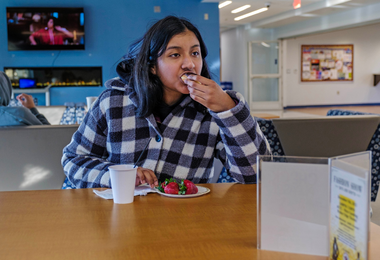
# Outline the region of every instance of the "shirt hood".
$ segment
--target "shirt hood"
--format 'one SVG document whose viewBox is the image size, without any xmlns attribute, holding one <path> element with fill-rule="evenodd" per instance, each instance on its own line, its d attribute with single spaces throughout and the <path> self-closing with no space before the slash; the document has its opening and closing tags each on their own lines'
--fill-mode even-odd
<svg viewBox="0 0 380 260">
<path fill-rule="evenodd" d="M 128 84 L 125 84 L 119 77 L 115 77 L 115 78 L 110 79 L 105 82 L 105 87 L 108 89 L 114 89 L 122 91 L 127 91 L 129 88 Z"/>
<path fill-rule="evenodd" d="M 116 71 L 119 77 L 114 78 L 109 80 L 105 82 L 105 87 L 108 89 L 116 89 L 122 91 L 126 91 L 131 88 L 129 86 L 129 80 L 131 75 L 132 67 L 131 69 L 129 64 L 127 60 L 122 60 L 117 66 Z"/>
<path fill-rule="evenodd" d="M 11 98 L 12 92 L 12 88 L 11 83 L 8 77 L 4 72 L 0 71 L 0 106 L 8 106 Z"/>
<path fill-rule="evenodd" d="M 125 59 L 118 63 L 117 68 L 116 66 L 116 71 L 121 81 L 122 81 L 126 84 L 128 84 L 130 79 L 132 75 L 133 69 L 133 61 L 131 60 L 127 60 Z"/>
</svg>

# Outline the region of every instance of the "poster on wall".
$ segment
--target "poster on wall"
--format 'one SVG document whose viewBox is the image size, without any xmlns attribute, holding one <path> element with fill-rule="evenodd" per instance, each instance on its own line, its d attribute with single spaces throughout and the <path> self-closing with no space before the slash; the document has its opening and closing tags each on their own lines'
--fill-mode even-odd
<svg viewBox="0 0 380 260">
<path fill-rule="evenodd" d="M 304 82 L 327 81 L 353 81 L 353 45 L 301 45 L 301 81 Z"/>
</svg>

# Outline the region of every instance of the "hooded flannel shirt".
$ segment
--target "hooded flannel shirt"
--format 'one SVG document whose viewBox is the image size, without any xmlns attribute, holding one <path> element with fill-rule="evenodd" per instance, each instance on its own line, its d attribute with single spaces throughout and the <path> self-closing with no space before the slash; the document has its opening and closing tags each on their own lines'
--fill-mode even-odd
<svg viewBox="0 0 380 260">
<path fill-rule="evenodd" d="M 107 167 L 117 164 L 127 164 L 134 165 L 141 156 L 137 166 L 153 170 L 160 182 L 171 177 L 178 180 L 187 179 L 197 183 L 208 183 L 214 176 L 213 163 L 214 158 L 220 159 L 228 171 L 239 183 L 256 183 L 256 171 L 257 155 L 270 155 L 270 147 L 254 118 L 250 114 L 250 110 L 242 95 L 233 91 L 226 91 L 232 98 L 238 101 L 236 106 L 230 110 L 218 113 L 210 111 L 200 111 L 196 107 L 194 102 L 189 95 L 163 120 L 159 129 L 153 114 L 145 118 L 136 117 L 135 109 L 138 105 L 138 101 L 135 91 L 116 77 L 106 82 L 107 89 L 101 94 L 85 117 L 82 123 L 74 134 L 70 143 L 63 150 L 62 164 L 67 178 L 78 188 L 103 187 L 111 187 L 110 175 Z"/>
</svg>

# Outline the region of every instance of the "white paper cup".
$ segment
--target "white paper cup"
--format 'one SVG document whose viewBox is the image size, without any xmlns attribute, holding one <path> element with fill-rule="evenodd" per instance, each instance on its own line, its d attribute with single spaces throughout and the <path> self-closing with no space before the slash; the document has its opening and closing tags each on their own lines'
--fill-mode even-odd
<svg viewBox="0 0 380 260">
<path fill-rule="evenodd" d="M 129 165 L 114 165 L 109 167 L 110 176 L 111 180 L 112 191 L 114 203 L 123 204 L 132 203 L 134 199 L 134 194 L 136 178 L 137 168 L 133 168 L 133 166 Z"/>
<path fill-rule="evenodd" d="M 87 105 L 87 110 L 90 110 L 91 107 L 97 98 L 96 96 L 88 96 L 90 97 L 86 97 Z"/>
</svg>

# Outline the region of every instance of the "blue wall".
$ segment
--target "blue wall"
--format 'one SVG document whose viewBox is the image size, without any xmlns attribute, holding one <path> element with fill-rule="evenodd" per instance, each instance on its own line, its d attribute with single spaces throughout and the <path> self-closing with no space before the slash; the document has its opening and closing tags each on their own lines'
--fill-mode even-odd
<svg viewBox="0 0 380 260">
<path fill-rule="evenodd" d="M 207 60 L 213 74 L 213 79 L 219 83 L 220 65 L 219 16 L 218 3 L 200 3 L 200 0 L 64 0 L 0 0 L 0 69 L 4 71 L 4 67 L 47 67 L 52 66 L 54 60 L 54 67 L 77 66 L 101 66 L 103 70 L 103 83 L 108 79 L 116 76 L 115 70 L 117 62 L 126 52 L 129 46 L 133 41 L 142 36 L 152 23 L 168 15 L 173 15 L 185 17 L 198 27 L 206 43 L 209 53 Z M 6 13 L 6 7 L 83 7 L 85 14 L 85 50 L 67 51 L 8 51 L 7 42 Z M 65 102 L 86 102 L 85 96 L 97 96 L 103 91 L 104 87 L 54 87 L 50 89 L 51 105 L 61 105 Z M 44 95 L 38 95 L 39 105 L 45 105 Z M 161 13 L 154 13 L 154 6 L 161 6 Z M 204 13 L 208 13 L 209 19 L 204 21 Z"/>
</svg>

